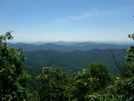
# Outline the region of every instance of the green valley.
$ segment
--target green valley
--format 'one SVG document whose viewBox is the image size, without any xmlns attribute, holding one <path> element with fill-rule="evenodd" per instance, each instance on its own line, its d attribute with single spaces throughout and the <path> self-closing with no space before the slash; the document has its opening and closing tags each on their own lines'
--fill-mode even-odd
<svg viewBox="0 0 134 101">
<path fill-rule="evenodd" d="M 91 61 L 96 62 L 101 62 L 108 66 L 110 68 L 108 68 L 111 73 L 117 73 L 118 70 L 117 69 L 114 63 L 113 56 L 112 58 L 111 50 L 114 54 L 116 58 L 117 56 L 117 61 L 123 62 L 123 60 L 126 54 L 124 51 L 125 50 L 108 49 L 107 50 L 93 49 L 94 50 L 84 51 L 78 51 L 80 50 L 69 52 L 62 52 L 51 50 L 45 50 L 47 51 L 41 50 L 35 51 L 25 52 L 25 55 L 27 58 L 24 63 L 27 66 L 35 67 L 36 68 L 40 68 L 42 69 L 44 67 L 54 67 L 54 68 L 58 67 L 67 68 L 68 70 L 72 70 L 73 72 L 78 71 L 83 69 L 88 68 L 88 66 Z"/>
</svg>

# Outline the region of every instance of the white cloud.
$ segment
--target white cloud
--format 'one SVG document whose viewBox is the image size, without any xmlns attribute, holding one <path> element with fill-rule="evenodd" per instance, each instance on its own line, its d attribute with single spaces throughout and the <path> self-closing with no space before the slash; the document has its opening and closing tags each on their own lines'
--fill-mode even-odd
<svg viewBox="0 0 134 101">
<path fill-rule="evenodd" d="M 90 15 L 83 15 L 81 16 L 68 16 L 68 19 L 73 20 L 86 18 L 92 16 Z"/>
<path fill-rule="evenodd" d="M 29 34 L 25 34 L 24 36 L 29 36 Z"/>
<path fill-rule="evenodd" d="M 17 36 L 22 36 L 19 34 L 17 34 Z"/>
<path fill-rule="evenodd" d="M 96 14 L 101 15 L 115 15 L 124 14 L 126 13 L 122 13 L 119 11 L 96 11 L 95 15 Z"/>
<path fill-rule="evenodd" d="M 96 9 L 92 9 L 94 10 L 91 10 L 83 13 L 85 14 L 77 16 L 74 16 L 70 15 L 65 17 L 67 18 L 55 19 L 53 20 L 55 21 L 59 21 L 63 22 L 73 20 L 78 20 L 91 17 L 92 16 L 100 15 L 105 16 L 118 15 L 122 14 L 126 14 L 126 12 L 122 12 L 125 10 L 110 10 L 112 11 L 108 10 L 102 11 Z"/>
<path fill-rule="evenodd" d="M 56 21 L 61 21 L 62 22 L 71 20 L 75 20 L 87 18 L 91 16 L 92 15 L 86 14 L 85 15 L 77 16 L 67 16 L 66 18 L 60 19 L 53 19 Z"/>
<path fill-rule="evenodd" d="M 88 12 L 88 14 L 95 15 L 105 15 L 103 16 L 111 15 L 109 16 L 114 15 L 122 15 L 127 14 L 128 10 L 125 9 L 124 11 L 124 8 L 119 8 L 121 9 L 109 10 L 100 10 L 94 9 Z"/>
<path fill-rule="evenodd" d="M 13 36 L 16 34 L 11 34 Z"/>
<path fill-rule="evenodd" d="M 54 21 L 59 21 L 63 22 L 68 21 L 67 17 L 66 19 L 54 19 Z"/>
</svg>

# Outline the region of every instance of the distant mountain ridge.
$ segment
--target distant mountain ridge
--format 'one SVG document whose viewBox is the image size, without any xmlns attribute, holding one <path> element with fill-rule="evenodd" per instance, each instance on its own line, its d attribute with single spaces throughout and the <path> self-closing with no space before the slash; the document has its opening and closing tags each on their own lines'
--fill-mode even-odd
<svg viewBox="0 0 134 101">
<path fill-rule="evenodd" d="M 23 51 L 24 50 L 25 51 L 29 51 L 44 50 L 53 50 L 63 52 L 65 52 L 77 50 L 86 51 L 94 49 L 103 49 L 101 50 L 106 49 L 128 49 L 131 45 L 132 47 L 132 44 L 126 45 L 121 45 L 111 44 L 103 43 L 87 42 L 83 42 L 79 43 L 75 42 L 69 43 L 60 42 L 58 43 L 46 43 L 39 45 L 24 43 L 19 43 L 13 44 L 9 43 L 9 47 L 14 47 L 18 48 L 20 47 L 24 47 Z"/>
</svg>

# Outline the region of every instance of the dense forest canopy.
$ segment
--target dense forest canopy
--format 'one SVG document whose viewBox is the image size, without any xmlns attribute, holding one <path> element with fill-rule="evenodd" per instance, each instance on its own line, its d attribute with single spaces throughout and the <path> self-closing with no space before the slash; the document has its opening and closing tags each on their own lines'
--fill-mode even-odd
<svg viewBox="0 0 134 101">
<path fill-rule="evenodd" d="M 119 59 L 122 63 L 125 62 L 126 62 L 124 58 L 126 54 L 123 50 L 107 49 L 108 50 L 93 49 L 95 50 L 83 51 L 78 51 L 80 50 L 69 52 L 62 52 L 51 50 L 45 50 L 47 51 L 42 50 L 26 52 L 24 52 L 26 57 L 27 57 L 27 61 L 26 59 L 24 63 L 26 66 L 33 66 L 31 67 L 41 68 L 45 66 L 54 67 L 58 67 L 67 68 L 68 70 L 77 71 L 87 68 L 88 68 L 88 66 L 91 61 L 96 62 L 102 62 L 106 65 L 107 65 L 110 72 L 113 73 L 119 73 L 114 63 L 113 57 L 112 56 L 111 51 L 113 52 L 117 59 L 118 61 Z"/>
<path fill-rule="evenodd" d="M 121 64 L 115 59 L 114 63 L 117 63 L 117 68 L 120 72 L 116 75 L 110 73 L 107 66 L 103 63 L 98 61 L 92 62 L 89 63 L 88 68 L 78 71 L 74 73 L 70 76 L 70 74 L 67 70 L 67 69 L 48 67 L 43 67 L 43 69 L 35 68 L 27 66 L 24 66 L 25 54 L 24 56 L 23 49 L 21 48 L 17 48 L 9 47 L 6 41 L 11 39 L 13 38 L 11 34 L 11 32 L 6 32 L 6 34 L 0 36 L 0 100 L 5 101 L 20 101 L 18 100 L 25 101 L 80 101 L 133 101 L 134 99 L 134 62 L 134 47 L 132 46 L 127 50 L 125 50 L 126 54 L 126 60 L 129 61 L 122 64 Z M 75 51 L 73 54 L 73 52 L 69 53 L 70 55 L 74 55 L 74 53 L 77 58 L 80 58 L 76 55 L 80 55 L 84 57 L 88 55 L 94 57 L 95 54 L 90 54 L 91 52 L 87 52 Z M 69 56 L 67 52 L 64 54 L 60 52 L 50 51 L 50 54 L 48 50 L 49 55 L 45 54 L 45 52 L 42 58 L 42 60 L 44 56 L 51 57 L 53 52 L 54 52 L 55 55 L 58 54 L 67 58 Z M 36 54 L 32 51 L 29 55 L 33 56 L 33 58 L 30 58 L 33 62 L 38 60 L 33 60 L 31 59 L 35 59 L 34 55 L 42 55 L 41 53 Z M 94 50 L 92 51 L 99 51 L 103 57 L 107 52 L 111 52 L 109 51 L 104 50 L 104 52 L 99 50 Z M 134 41 L 134 34 L 133 34 L 128 36 L 128 37 L 133 39 Z M 116 49 L 115 54 L 123 54 L 121 52 L 117 50 Z M 95 59 L 99 58 L 99 54 L 98 54 Z M 28 52 L 26 54 L 27 58 L 28 56 Z M 111 60 L 112 57 L 107 58 Z M 117 55 L 118 57 L 121 55 Z M 63 57 L 62 59 L 65 61 Z M 47 59 L 43 60 L 47 61 Z M 57 60 L 58 63 L 58 59 L 54 59 Z M 57 57 L 56 55 L 55 58 Z"/>
</svg>

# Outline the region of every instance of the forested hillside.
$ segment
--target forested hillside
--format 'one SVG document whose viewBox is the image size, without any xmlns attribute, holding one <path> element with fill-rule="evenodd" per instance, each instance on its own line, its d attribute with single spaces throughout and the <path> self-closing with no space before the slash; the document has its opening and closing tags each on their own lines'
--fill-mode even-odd
<svg viewBox="0 0 134 101">
<path fill-rule="evenodd" d="M 48 50 L 44 51 L 42 50 L 38 51 L 35 51 L 25 52 L 25 54 L 27 58 L 24 63 L 27 67 L 28 66 L 39 68 L 43 68 L 44 66 L 53 67 L 60 67 L 65 68 L 65 66 L 68 70 L 75 71 L 73 72 L 80 70 L 87 68 L 88 68 L 88 66 L 91 61 L 96 62 L 102 62 L 106 65 L 107 65 L 111 73 L 117 73 L 117 68 L 114 63 L 113 57 L 112 56 L 111 51 L 113 52 L 118 61 L 123 62 L 124 58 L 126 54 L 123 50 L 107 49 L 108 50 L 93 49 L 95 50 L 85 51 L 78 51 L 80 50 L 69 52 L 61 52 L 52 50 Z"/>
</svg>

